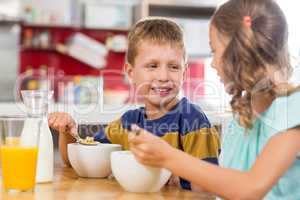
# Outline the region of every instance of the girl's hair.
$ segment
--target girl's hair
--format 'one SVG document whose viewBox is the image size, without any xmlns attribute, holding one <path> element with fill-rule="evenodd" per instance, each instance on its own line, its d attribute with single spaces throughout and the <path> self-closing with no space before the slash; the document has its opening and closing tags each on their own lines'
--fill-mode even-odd
<svg viewBox="0 0 300 200">
<path fill-rule="evenodd" d="M 173 46 L 182 50 L 183 52 L 183 58 L 186 63 L 186 59 L 187 61 L 186 49 L 184 41 L 184 34 L 182 28 L 175 22 L 170 19 L 161 17 L 148 17 L 137 22 L 131 29 L 128 35 L 128 49 L 126 55 L 126 61 L 132 65 L 134 65 L 134 60 L 138 53 L 138 47 L 143 41 L 147 40 L 163 45 L 167 44 Z"/>
<path fill-rule="evenodd" d="M 229 42 L 222 56 L 222 60 L 223 68 L 226 80 L 232 81 L 228 89 L 229 93 L 233 95 L 231 104 L 234 114 L 238 114 L 239 118 L 239 123 L 244 127 L 248 129 L 252 128 L 252 123 L 254 115 L 251 102 L 254 93 L 263 92 L 269 94 L 273 99 L 277 96 L 283 95 L 273 78 L 269 76 L 270 72 L 275 75 L 283 77 L 283 82 L 286 84 L 292 72 L 287 44 L 288 34 L 288 29 L 286 20 L 284 14 L 275 1 L 271 0 L 230 0 L 221 6 L 215 13 L 212 19 L 212 24 L 220 34 L 228 38 Z"/>
</svg>

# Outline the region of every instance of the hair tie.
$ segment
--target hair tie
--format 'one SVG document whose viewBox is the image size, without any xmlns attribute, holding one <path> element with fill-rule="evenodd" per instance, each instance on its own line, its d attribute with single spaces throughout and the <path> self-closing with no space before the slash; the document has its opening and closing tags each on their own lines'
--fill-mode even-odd
<svg viewBox="0 0 300 200">
<path fill-rule="evenodd" d="M 252 20 L 251 16 L 244 16 L 243 22 L 245 26 L 250 27 L 252 26 Z"/>
</svg>

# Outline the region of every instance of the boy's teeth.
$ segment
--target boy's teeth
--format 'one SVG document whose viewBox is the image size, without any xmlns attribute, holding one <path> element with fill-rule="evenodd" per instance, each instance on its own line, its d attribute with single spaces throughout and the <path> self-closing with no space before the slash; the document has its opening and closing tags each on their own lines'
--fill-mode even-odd
<svg viewBox="0 0 300 200">
<path fill-rule="evenodd" d="M 165 92 L 169 90 L 166 88 L 159 88 L 155 90 L 159 92 Z"/>
</svg>

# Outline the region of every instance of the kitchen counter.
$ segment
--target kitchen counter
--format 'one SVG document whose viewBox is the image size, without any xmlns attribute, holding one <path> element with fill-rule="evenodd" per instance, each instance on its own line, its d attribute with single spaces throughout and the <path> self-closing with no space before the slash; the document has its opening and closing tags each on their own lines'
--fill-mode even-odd
<svg viewBox="0 0 300 200">
<path fill-rule="evenodd" d="M 27 192 L 23 193 L 9 194 L 2 189 L 1 180 L 0 183 L 0 199 L 3 200 L 103 200 L 142 200 L 146 199 L 153 200 L 174 200 L 178 199 L 183 200 L 191 200 L 195 199 L 199 200 L 203 199 L 204 200 L 215 199 L 211 196 L 203 193 L 197 193 L 184 190 L 171 186 L 166 186 L 158 193 L 145 193 L 139 194 L 126 192 L 121 187 L 114 179 L 91 179 L 79 178 L 71 168 L 64 167 L 61 165 L 56 165 L 54 181 L 51 183 L 37 184 L 34 192 Z"/>
</svg>

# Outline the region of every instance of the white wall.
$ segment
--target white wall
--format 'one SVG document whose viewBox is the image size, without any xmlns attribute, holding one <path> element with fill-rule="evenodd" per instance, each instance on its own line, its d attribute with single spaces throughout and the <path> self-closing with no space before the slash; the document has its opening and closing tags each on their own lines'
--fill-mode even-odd
<svg viewBox="0 0 300 200">
<path fill-rule="evenodd" d="M 300 55 L 300 28 L 299 24 L 300 14 L 299 10 L 300 8 L 300 1 L 298 0 L 277 0 L 282 9 L 286 16 L 288 22 L 289 28 L 289 44 L 291 52 L 293 55 L 299 57 Z"/>
<path fill-rule="evenodd" d="M 299 84 L 300 82 L 300 27 L 299 23 L 300 15 L 299 8 L 300 10 L 300 1 L 298 0 L 277 0 L 277 1 L 281 7 L 286 16 L 289 27 L 289 47 L 293 62 L 292 63 L 295 70 L 291 81 L 294 83 Z"/>
<path fill-rule="evenodd" d="M 0 15 L 4 15 L 8 17 L 15 18 L 17 18 L 19 16 L 20 8 L 20 1 L 18 0 L 0 0 Z"/>
</svg>

